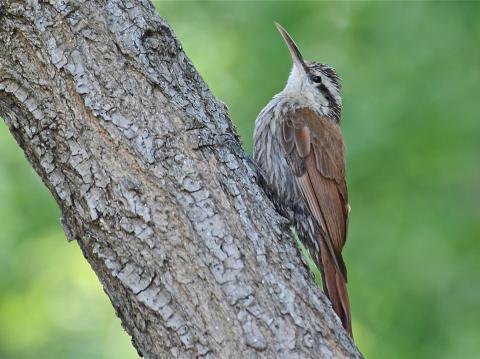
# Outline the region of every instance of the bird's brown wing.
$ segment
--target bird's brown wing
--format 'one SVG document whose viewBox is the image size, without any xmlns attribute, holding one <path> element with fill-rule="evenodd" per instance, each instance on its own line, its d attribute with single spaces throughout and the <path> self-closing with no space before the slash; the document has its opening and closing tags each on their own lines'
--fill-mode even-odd
<svg viewBox="0 0 480 359">
<path fill-rule="evenodd" d="M 300 109 L 287 116 L 282 124 L 282 141 L 287 156 L 287 160 L 294 174 L 305 201 L 313 216 L 324 233 L 319 237 L 321 252 L 321 266 L 325 289 L 335 310 L 341 319 L 345 327 L 351 332 L 351 324 L 348 297 L 346 290 L 347 271 L 341 253 L 346 240 L 348 215 L 348 197 L 345 179 L 345 164 L 343 139 L 338 125 L 331 120 L 323 117 L 308 109 Z"/>
<path fill-rule="evenodd" d="M 322 117 L 308 109 L 301 109 L 289 115 L 282 123 L 282 138 L 288 161 L 292 169 L 310 210 L 323 229 L 327 232 L 331 244 L 329 244 L 336 256 L 340 255 L 346 240 L 348 216 L 348 197 L 345 179 L 345 164 L 343 139 L 339 127 L 331 120 Z"/>
</svg>

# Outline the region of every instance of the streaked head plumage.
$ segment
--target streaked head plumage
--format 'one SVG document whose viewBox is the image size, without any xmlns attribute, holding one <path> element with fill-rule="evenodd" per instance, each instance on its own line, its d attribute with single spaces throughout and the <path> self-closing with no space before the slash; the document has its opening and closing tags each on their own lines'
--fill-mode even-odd
<svg viewBox="0 0 480 359">
<path fill-rule="evenodd" d="M 314 108 L 323 115 L 330 117 L 338 122 L 340 118 L 342 102 L 340 93 L 341 89 L 340 79 L 335 70 L 328 65 L 312 61 L 304 60 L 298 47 L 295 43 L 293 39 L 282 26 L 276 23 L 276 26 L 286 43 L 292 57 L 293 65 L 287 84 L 283 92 L 288 95 L 298 98 L 303 98 L 306 105 Z"/>
</svg>

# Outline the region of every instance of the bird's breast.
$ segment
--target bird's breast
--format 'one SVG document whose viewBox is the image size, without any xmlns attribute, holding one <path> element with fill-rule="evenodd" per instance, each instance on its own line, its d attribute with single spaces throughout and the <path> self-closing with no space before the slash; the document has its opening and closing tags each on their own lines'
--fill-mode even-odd
<svg viewBox="0 0 480 359">
<path fill-rule="evenodd" d="M 271 198 L 277 205 L 282 204 L 282 206 L 291 207 L 296 206 L 296 202 L 300 198 L 294 176 L 287 162 L 285 152 L 281 140 L 280 123 L 283 119 L 276 116 L 273 110 L 266 113 L 263 110 L 257 119 L 254 134 L 254 159 L 261 172 L 264 185 Z"/>
</svg>

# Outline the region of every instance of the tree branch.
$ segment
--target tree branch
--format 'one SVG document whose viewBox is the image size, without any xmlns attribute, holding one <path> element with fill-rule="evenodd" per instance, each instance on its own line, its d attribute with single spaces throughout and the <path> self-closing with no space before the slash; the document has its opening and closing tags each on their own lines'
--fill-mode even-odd
<svg viewBox="0 0 480 359">
<path fill-rule="evenodd" d="M 214 98 L 183 52 L 169 25 L 157 15 L 153 6 L 146 0 L 74 1 L 0 1 L 0 113 L 30 162 L 54 196 L 62 212 L 62 220 L 68 240 L 76 240 L 98 277 L 138 351 L 146 357 L 283 357 L 328 358 L 361 356 L 333 313 L 328 302 L 309 275 L 284 220 L 275 211 L 255 182 L 254 173 L 246 164 L 237 136 L 224 105 Z"/>
</svg>

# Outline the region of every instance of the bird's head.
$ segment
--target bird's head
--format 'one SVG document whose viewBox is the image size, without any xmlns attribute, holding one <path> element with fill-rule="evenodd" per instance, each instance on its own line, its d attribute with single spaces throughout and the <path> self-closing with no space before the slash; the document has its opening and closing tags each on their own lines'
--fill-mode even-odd
<svg viewBox="0 0 480 359">
<path fill-rule="evenodd" d="M 292 57 L 293 65 L 287 84 L 282 92 L 282 94 L 293 98 L 302 105 L 313 108 L 322 114 L 331 118 L 339 122 L 340 118 L 342 101 L 340 93 L 341 89 L 340 80 L 335 70 L 331 67 L 325 64 L 304 60 L 297 46 L 292 38 L 284 28 L 276 22 L 275 24 L 286 43 Z"/>
</svg>

